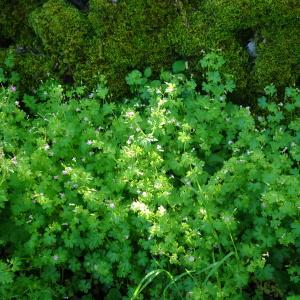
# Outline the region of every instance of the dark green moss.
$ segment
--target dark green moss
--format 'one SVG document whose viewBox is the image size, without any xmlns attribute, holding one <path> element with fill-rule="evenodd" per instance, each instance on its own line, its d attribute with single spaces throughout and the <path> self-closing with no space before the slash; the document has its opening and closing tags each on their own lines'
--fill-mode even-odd
<svg viewBox="0 0 300 300">
<path fill-rule="evenodd" d="M 300 27 L 300 2 L 296 0 L 279 1 L 275 0 L 222 0 L 182 1 L 164 0 L 160 1 L 148 0 L 141 1 L 133 0 L 120 0 L 116 3 L 106 0 L 89 0 L 89 11 L 83 12 L 64 0 L 33 1 L 17 1 L 21 6 L 12 8 L 13 4 L 6 4 L 0 16 L 0 22 L 5 28 L 1 30 L 1 35 L 14 43 L 14 47 L 25 45 L 36 52 L 23 54 L 20 60 L 20 70 L 26 73 L 26 80 L 35 81 L 34 77 L 42 76 L 48 72 L 52 73 L 58 78 L 72 77 L 78 85 L 82 82 L 92 87 L 98 80 L 100 74 L 106 75 L 116 95 L 126 94 L 126 86 L 123 78 L 125 74 L 135 67 L 141 69 L 150 65 L 156 74 L 161 68 L 169 68 L 175 59 L 184 58 L 190 61 L 191 71 L 198 74 L 197 63 L 203 52 L 219 48 L 227 61 L 225 71 L 234 74 L 238 88 L 237 100 L 244 102 L 253 97 L 267 84 L 272 82 L 279 86 L 293 85 L 300 79 L 300 49 L 299 45 Z M 245 48 L 249 38 L 253 38 L 257 47 L 257 55 L 256 59 L 250 57 Z M 11 8 L 14 16 L 4 19 L 4 14 L 8 14 Z M 18 33 L 24 23 L 23 34 Z"/>
</svg>

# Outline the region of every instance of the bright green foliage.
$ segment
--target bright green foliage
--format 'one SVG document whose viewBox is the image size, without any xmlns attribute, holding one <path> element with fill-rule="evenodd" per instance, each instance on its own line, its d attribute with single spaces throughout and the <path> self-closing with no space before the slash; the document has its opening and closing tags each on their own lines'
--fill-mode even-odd
<svg viewBox="0 0 300 300">
<path fill-rule="evenodd" d="M 267 296 L 295 299 L 299 295 L 300 253 L 300 176 L 299 172 L 300 150 L 300 93 L 296 88 L 286 88 L 284 103 L 275 104 L 272 100 L 276 92 L 275 86 L 268 86 L 264 97 L 259 100 L 260 116 L 254 117 L 248 108 L 236 106 L 226 100 L 228 93 L 235 89 L 231 76 L 221 74 L 218 69 L 226 62 L 213 52 L 202 59 L 200 65 L 207 70 L 201 92 L 197 91 L 197 82 L 181 73 L 174 74 L 164 71 L 160 80 L 149 80 L 149 70 L 144 73 L 135 70 L 126 77 L 134 96 L 121 103 L 113 103 L 103 77 L 91 95 L 82 87 L 67 91 L 54 80 L 47 81 L 31 96 L 23 96 L 26 113 L 20 107 L 18 90 L 10 86 L 0 88 L 0 166 L 1 170 L 0 217 L 0 299 L 60 299 L 77 296 L 83 299 L 136 299 L 261 299 Z"/>
</svg>

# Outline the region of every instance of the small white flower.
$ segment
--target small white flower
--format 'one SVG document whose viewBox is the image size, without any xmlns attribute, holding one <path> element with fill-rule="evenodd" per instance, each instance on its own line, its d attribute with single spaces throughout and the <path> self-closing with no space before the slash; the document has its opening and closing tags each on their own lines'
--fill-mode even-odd
<svg viewBox="0 0 300 300">
<path fill-rule="evenodd" d="M 53 179 L 57 180 L 59 177 L 60 176 L 57 175 L 53 176 Z"/>
<path fill-rule="evenodd" d="M 265 119 L 261 116 L 257 116 L 259 117 L 257 118 L 259 122 L 261 122 Z"/>
<path fill-rule="evenodd" d="M 11 159 L 11 160 L 14 165 L 17 165 L 17 160 L 15 156 Z"/>
<path fill-rule="evenodd" d="M 52 257 L 54 261 L 58 261 L 59 257 L 58 255 L 55 255 Z"/>
<path fill-rule="evenodd" d="M 231 222 L 232 218 L 229 216 L 224 216 L 223 219 L 225 223 L 227 223 Z"/>
<path fill-rule="evenodd" d="M 63 175 L 68 175 L 72 170 L 72 168 L 70 167 L 66 167 L 62 172 Z"/>
<path fill-rule="evenodd" d="M 87 143 L 87 145 L 91 145 L 94 144 L 94 140 L 89 140 L 85 143 Z"/>
<path fill-rule="evenodd" d="M 234 142 L 230 140 L 229 142 L 228 140 L 228 145 L 234 144 L 232 143 Z"/>
<path fill-rule="evenodd" d="M 72 159 L 73 162 L 76 162 L 76 158 L 74 156 Z"/>
<path fill-rule="evenodd" d="M 206 210 L 203 208 L 202 207 L 199 211 L 202 216 L 206 216 L 207 214 Z"/>
<path fill-rule="evenodd" d="M 150 211 L 148 207 L 145 203 L 139 201 L 135 201 L 131 204 L 131 208 L 133 211 L 137 211 L 145 215 L 149 215 L 150 213 Z"/>
<path fill-rule="evenodd" d="M 157 145 L 156 149 L 160 152 L 164 152 L 164 151 L 161 146 L 162 145 Z"/>
<path fill-rule="evenodd" d="M 19 101 L 15 101 L 15 105 L 18 106 L 20 105 L 20 102 Z"/>
<path fill-rule="evenodd" d="M 158 209 L 158 211 L 159 215 L 163 216 L 164 214 L 165 216 L 166 210 L 163 206 L 159 206 Z"/>
<path fill-rule="evenodd" d="M 130 136 L 129 137 L 127 141 L 127 144 L 131 144 L 134 139 L 134 136 L 132 135 Z"/>
<path fill-rule="evenodd" d="M 44 150 L 46 150 L 46 151 L 50 149 L 50 148 L 49 144 L 45 144 L 44 146 Z"/>
<path fill-rule="evenodd" d="M 90 93 L 89 96 L 89 98 L 93 98 L 94 97 L 94 93 Z"/>
<path fill-rule="evenodd" d="M 81 111 L 80 108 L 76 108 L 76 112 L 80 112 Z"/>
<path fill-rule="evenodd" d="M 113 209 L 115 208 L 115 204 L 111 202 L 110 204 L 109 202 L 109 206 L 112 210 Z"/>
<path fill-rule="evenodd" d="M 134 116 L 134 112 L 132 111 L 127 112 L 125 115 L 127 118 L 132 118 Z"/>
<path fill-rule="evenodd" d="M 189 262 L 194 262 L 195 259 L 194 256 L 189 256 L 188 259 Z"/>
<path fill-rule="evenodd" d="M 154 184 L 154 188 L 159 189 L 162 187 L 162 183 L 158 181 L 157 180 Z"/>
</svg>

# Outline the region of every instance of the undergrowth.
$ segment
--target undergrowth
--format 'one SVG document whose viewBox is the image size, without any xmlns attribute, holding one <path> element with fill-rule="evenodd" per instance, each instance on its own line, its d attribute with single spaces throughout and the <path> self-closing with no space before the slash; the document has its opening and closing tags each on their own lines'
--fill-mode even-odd
<svg viewBox="0 0 300 300">
<path fill-rule="evenodd" d="M 187 66 L 182 60 L 173 64 L 173 72 L 163 71 L 155 81 L 149 68 L 142 72 L 135 70 L 126 77 L 132 96 L 122 102 L 114 103 L 104 77 L 100 77 L 97 87 L 90 92 L 83 86 L 68 90 L 53 80 L 44 81 L 34 95 L 21 95 L 18 88 L 19 76 L 11 71 L 13 67 L 13 56 L 6 60 L 6 69 L 0 69 L 0 167 L 1 171 L 0 210 L 0 299 L 156 299 L 265 299 L 298 299 L 300 274 L 300 177 L 299 172 L 300 148 L 299 89 L 286 87 L 283 103 L 272 102 L 278 95 L 274 85 L 266 86 L 265 93 L 258 101 L 258 115 L 253 115 L 249 108 L 231 104 L 227 96 L 236 88 L 231 76 L 218 72 L 224 63 L 223 57 L 210 52 L 199 63 L 207 71 L 201 83 L 183 74 Z"/>
</svg>

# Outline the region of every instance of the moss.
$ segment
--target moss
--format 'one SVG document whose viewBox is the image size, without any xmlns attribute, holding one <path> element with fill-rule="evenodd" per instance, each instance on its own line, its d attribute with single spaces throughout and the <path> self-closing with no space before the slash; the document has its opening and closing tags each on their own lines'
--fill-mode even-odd
<svg viewBox="0 0 300 300">
<path fill-rule="evenodd" d="M 89 51 L 90 56 L 96 57 L 93 64 L 97 66 L 103 66 L 103 70 L 106 70 L 109 80 L 114 83 L 114 86 L 122 89 L 124 85 L 124 75 L 134 68 L 143 68 L 150 65 L 156 72 L 162 67 L 169 66 L 174 56 L 170 47 L 166 39 L 166 33 L 167 25 L 171 22 L 176 11 L 176 7 L 172 1 L 155 1 L 151 0 L 143 1 L 130 0 L 126 1 L 121 1 L 116 5 L 107 1 L 91 0 L 90 7 L 89 20 L 94 33 L 94 48 Z"/>
<path fill-rule="evenodd" d="M 82 60 L 84 56 L 85 41 L 87 37 L 87 27 L 83 17 L 78 11 L 78 10 L 68 5 L 62 0 L 50 0 L 41 7 L 33 12 L 30 17 L 30 23 L 36 35 L 40 39 L 45 51 L 49 56 L 52 62 L 60 72 L 64 72 L 69 68 L 75 68 L 76 64 Z"/>
<path fill-rule="evenodd" d="M 300 49 L 299 45 L 300 27 L 296 25 L 300 18 L 300 2 L 296 0 L 278 1 L 272 0 L 268 1 L 262 0 L 236 0 L 232 1 L 222 0 L 206 0 L 199 6 L 198 10 L 188 10 L 187 14 L 178 16 L 170 27 L 168 38 L 175 51 L 183 55 L 195 57 L 202 50 L 221 49 L 227 62 L 226 71 L 235 75 L 240 94 L 244 96 L 243 101 L 261 91 L 265 85 L 273 82 L 278 86 L 293 85 L 300 76 L 299 66 L 300 60 Z M 253 37 L 258 47 L 258 56 L 256 60 L 251 59 L 245 49 L 247 40 Z M 249 86 L 255 86 L 254 90 Z"/>
<path fill-rule="evenodd" d="M 0 39 L 6 38 L 12 41 L 12 45 L 17 42 L 21 39 L 27 38 L 31 33 L 30 25 L 27 21 L 28 16 L 31 12 L 42 4 L 46 0 L 16 0 L 12 1 L 8 0 L 2 0 L 0 3 Z"/>
<path fill-rule="evenodd" d="M 106 75 L 117 96 L 126 93 L 124 75 L 134 68 L 141 69 L 151 65 L 155 75 L 162 68 L 169 68 L 175 59 L 184 58 L 190 60 L 191 71 L 197 72 L 196 66 L 203 50 L 220 49 L 227 60 L 226 71 L 235 75 L 240 96 L 245 95 L 241 102 L 254 95 L 270 82 L 280 86 L 291 85 L 300 79 L 300 49 L 299 44 L 300 26 L 296 26 L 300 18 L 300 2 L 296 0 L 279 1 L 275 0 L 223 0 L 181 1 L 165 0 L 161 1 L 147 0 L 120 0 L 116 3 L 106 0 L 90 0 L 88 12 L 82 12 L 63 0 L 27 1 L 19 1 L 19 8 L 13 8 L 14 12 L 13 16 L 4 21 L 4 13 L 0 15 L 0 24 L 6 25 L 1 31 L 6 38 L 12 38 L 16 46 L 24 45 L 36 51 L 35 55 L 27 54 L 20 59 L 20 69 L 26 73 L 26 80 L 31 80 L 47 71 L 56 74 L 57 78 L 62 78 L 66 74 L 72 76 L 77 84 L 83 82 L 91 87 L 97 82 L 100 73 Z M 256 43 L 258 55 L 255 60 L 250 58 L 245 48 L 248 39 L 253 37 Z M 21 27 L 22 21 L 25 25 L 23 35 L 17 34 L 17 29 Z M 25 71 L 27 67 L 36 72 L 31 76 Z M 4 7 L 4 12 L 8 13 L 8 8 Z M 255 89 L 249 89 L 254 85 Z"/>
<path fill-rule="evenodd" d="M 295 37 L 300 36 L 300 29 L 289 26 L 285 28 L 277 28 L 275 27 L 267 32 L 264 32 L 265 42 L 259 43 L 258 56 L 255 66 L 254 78 L 258 84 L 267 85 L 272 79 L 277 85 L 284 86 L 286 82 L 294 85 L 299 76 L 300 54 L 300 39 Z"/>
<path fill-rule="evenodd" d="M 18 70 L 22 75 L 22 80 L 20 83 L 20 87 L 22 91 L 34 90 L 39 84 L 40 86 L 41 81 L 45 81 L 53 72 L 51 61 L 45 55 L 41 54 L 37 54 L 30 52 L 25 55 L 20 55 L 16 56 L 16 66 Z"/>
</svg>

